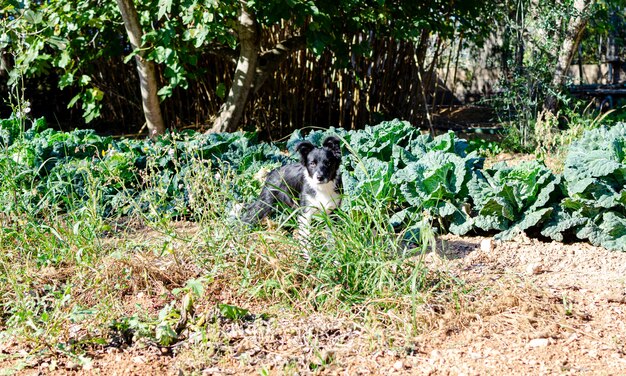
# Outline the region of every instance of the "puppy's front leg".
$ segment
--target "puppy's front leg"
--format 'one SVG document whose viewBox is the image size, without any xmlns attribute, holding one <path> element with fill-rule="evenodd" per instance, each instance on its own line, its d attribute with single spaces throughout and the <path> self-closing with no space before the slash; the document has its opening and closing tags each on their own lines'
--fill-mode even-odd
<svg viewBox="0 0 626 376">
<path fill-rule="evenodd" d="M 298 237 L 303 247 L 302 252 L 303 256 L 307 261 L 310 260 L 309 252 L 308 251 L 311 244 L 310 242 L 311 228 L 312 217 L 315 212 L 313 208 L 308 207 L 304 207 L 301 213 L 298 218 Z"/>
</svg>

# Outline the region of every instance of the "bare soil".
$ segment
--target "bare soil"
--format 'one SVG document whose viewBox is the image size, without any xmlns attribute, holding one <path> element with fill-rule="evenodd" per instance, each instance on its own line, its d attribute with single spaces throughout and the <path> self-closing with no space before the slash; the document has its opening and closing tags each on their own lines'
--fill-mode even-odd
<svg viewBox="0 0 626 376">
<path fill-rule="evenodd" d="M 426 301 L 414 315 L 423 330 L 417 335 L 403 332 L 392 312 L 379 314 L 366 323 L 352 319 L 355 315 L 300 313 L 278 307 L 264 307 L 263 303 L 244 299 L 232 293 L 227 281 L 218 282 L 206 293 L 213 296 L 197 311 L 210 310 L 210 301 L 221 301 L 242 306 L 257 314 L 269 312 L 269 318 L 238 322 L 217 322 L 201 337 L 195 336 L 171 349 L 164 349 L 141 342 L 126 348 L 104 348 L 91 352 L 92 363 L 81 366 L 69 359 L 39 360 L 16 373 L 29 375 L 42 374 L 162 375 L 200 374 L 205 375 L 266 374 L 423 375 L 579 375 L 616 375 L 626 373 L 626 255 L 585 244 L 547 243 L 524 237 L 503 244 L 490 238 L 445 236 L 439 240 L 438 249 L 426 255 L 425 260 L 432 269 L 443 271 L 462 281 L 454 299 Z M 15 366 L 14 360 L 25 350 L 17 344 L 0 343 L 0 366 Z M 136 299 L 146 299 L 144 294 Z"/>
<path fill-rule="evenodd" d="M 548 243 L 522 237 L 513 242 L 496 242 L 488 238 L 464 238 L 451 236 L 446 238 L 450 251 L 443 256 L 453 260 L 448 263 L 449 267 L 470 285 L 490 285 L 501 294 L 493 298 L 492 308 L 482 307 L 480 300 L 476 301 L 476 319 L 460 329 L 438 337 L 427 332 L 424 339 L 429 340 L 427 363 L 423 369 L 428 372 L 447 374 L 591 374 L 605 375 L 622 374 L 626 371 L 626 255 L 585 244 Z"/>
</svg>

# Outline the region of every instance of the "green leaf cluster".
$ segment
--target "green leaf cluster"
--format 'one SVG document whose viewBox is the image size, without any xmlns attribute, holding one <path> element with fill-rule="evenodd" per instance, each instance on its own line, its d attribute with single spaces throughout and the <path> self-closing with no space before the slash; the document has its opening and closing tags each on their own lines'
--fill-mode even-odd
<svg viewBox="0 0 626 376">
<path fill-rule="evenodd" d="M 239 47 L 237 17 L 243 3 L 254 17 L 264 37 L 263 50 L 270 51 L 285 37 L 280 35 L 297 36 L 306 40 L 307 48 L 318 55 L 331 50 L 336 68 L 348 67 L 356 56 L 369 55 L 376 39 L 391 38 L 400 41 L 417 41 L 423 33 L 436 33 L 443 41 L 463 35 L 463 40 L 479 40 L 488 35 L 493 6 L 488 2 L 473 0 L 460 3 L 445 1 L 424 2 L 379 0 L 374 2 L 362 0 L 319 1 L 305 0 L 240 1 L 156 0 L 135 1 L 143 34 L 141 48 L 134 49 L 130 46 L 116 2 L 78 0 L 20 1 L 10 0 L 2 8 L 3 16 L 0 20 L 0 49 L 14 56 L 14 68 L 10 73 L 9 84 L 17 84 L 23 78 L 51 77 L 61 89 L 73 87 L 75 95 L 68 106 L 80 105 L 87 123 L 99 117 L 103 104 L 109 101 L 112 90 L 101 72 L 113 68 L 120 81 L 134 70 L 130 64 L 126 73 L 117 68 L 116 62 L 128 62 L 139 54 L 158 65 L 163 77 L 158 95 L 163 99 L 170 97 L 176 88 L 187 89 L 195 80 L 215 73 L 206 62 L 209 54 L 216 54 L 229 63 L 237 56 Z M 225 82 L 209 81 L 220 99 Z"/>
<path fill-rule="evenodd" d="M 502 231 L 499 236 L 505 239 L 509 239 L 521 232 L 545 223 L 552 213 L 554 209 L 553 205 L 562 197 L 561 177 L 554 174 L 540 162 L 534 161 L 528 161 L 512 167 L 502 164 L 497 164 L 492 168 L 476 171 L 468 185 L 469 192 L 473 205 L 473 212 L 477 214 L 471 217 L 471 221 L 474 227 L 486 231 L 496 230 Z"/>
<path fill-rule="evenodd" d="M 41 130 L 43 120 L 35 121 L 28 131 L 17 130 L 18 123 L 10 119 L 0 122 L 0 135 L 4 145 L 0 153 L 0 174 L 5 180 L 0 190 L 0 199 L 3 210 L 12 211 L 20 209 L 35 213 L 50 210 L 62 211 L 81 206 L 93 199 L 99 215 L 106 216 L 115 214 L 126 215 L 136 211 L 155 210 L 155 215 L 163 214 L 182 216 L 190 214 L 188 182 L 200 162 L 217 173 L 232 170 L 239 174 L 252 176 L 262 167 L 272 163 L 280 165 L 288 159 L 276 145 L 255 142 L 254 134 L 242 132 L 223 134 L 202 134 L 194 132 L 169 133 L 155 140 L 117 139 L 97 135 L 93 130 L 77 130 L 70 132 L 62 132 L 51 129 Z M 146 181 L 147 174 L 153 177 L 150 181 Z"/>
<path fill-rule="evenodd" d="M 326 131 L 316 131 L 303 138 L 299 131 L 294 133 L 288 143 L 290 149 L 294 148 L 298 141 L 306 140 L 319 144 L 324 137 L 331 135 L 337 135 L 345 141 L 346 154 L 343 165 L 344 188 L 347 198 L 342 205 L 345 210 L 359 209 L 359 200 L 349 200 L 350 197 L 365 196 L 388 203 L 392 211 L 399 212 L 390 219 L 392 225 L 411 225 L 419 223 L 423 214 L 437 218 L 446 229 L 451 223 L 458 225 L 467 221 L 459 209 L 467 197 L 466 185 L 472 175 L 473 170 L 482 166 L 482 159 L 475 153 L 466 154 L 467 142 L 458 138 L 451 132 L 435 137 L 424 135 L 416 128 L 407 122 L 398 120 L 384 121 L 376 126 L 369 126 L 362 130 L 346 131 L 332 128 Z"/>
<path fill-rule="evenodd" d="M 585 132 L 581 139 L 572 144 L 566 158 L 563 175 L 567 196 L 562 202 L 550 225 L 543 230 L 542 234 L 561 241 L 565 234 L 574 233 L 579 239 L 588 240 L 593 244 L 626 252 L 626 123 L 619 123 L 609 128 L 603 127 Z"/>
</svg>

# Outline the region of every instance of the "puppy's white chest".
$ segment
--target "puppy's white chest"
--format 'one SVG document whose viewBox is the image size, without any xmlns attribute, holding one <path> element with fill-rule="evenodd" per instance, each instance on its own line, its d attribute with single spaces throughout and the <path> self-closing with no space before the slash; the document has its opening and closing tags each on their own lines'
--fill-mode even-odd
<svg viewBox="0 0 626 376">
<path fill-rule="evenodd" d="M 335 209 L 340 203 L 340 194 L 336 190 L 336 186 L 334 181 L 323 184 L 310 184 L 314 191 L 314 195 L 308 194 L 305 196 L 307 206 L 313 207 L 321 211 L 329 212 L 331 210 Z"/>
</svg>

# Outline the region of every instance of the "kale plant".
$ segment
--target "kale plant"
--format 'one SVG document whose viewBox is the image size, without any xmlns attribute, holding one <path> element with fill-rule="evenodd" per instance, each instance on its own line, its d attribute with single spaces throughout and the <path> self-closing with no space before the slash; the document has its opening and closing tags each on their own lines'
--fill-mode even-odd
<svg viewBox="0 0 626 376">
<path fill-rule="evenodd" d="M 473 203 L 473 211 L 474 215 L 471 220 L 474 227 L 483 231 L 500 230 L 499 238 L 509 239 L 521 232 L 545 223 L 550 217 L 554 209 L 554 205 L 562 197 L 561 186 L 561 177 L 554 174 L 540 162 L 534 161 L 528 161 L 512 167 L 502 163 L 487 169 L 475 171 L 474 175 L 468 185 L 469 193 Z"/>
<path fill-rule="evenodd" d="M 585 132 L 581 139 L 571 145 L 566 159 L 563 174 L 567 196 L 562 201 L 550 224 L 541 233 L 556 240 L 563 240 L 565 235 L 573 233 L 581 240 L 588 240 L 595 245 L 600 245 L 609 249 L 626 251 L 626 123 L 619 123 L 609 128 L 603 127 Z"/>
</svg>

